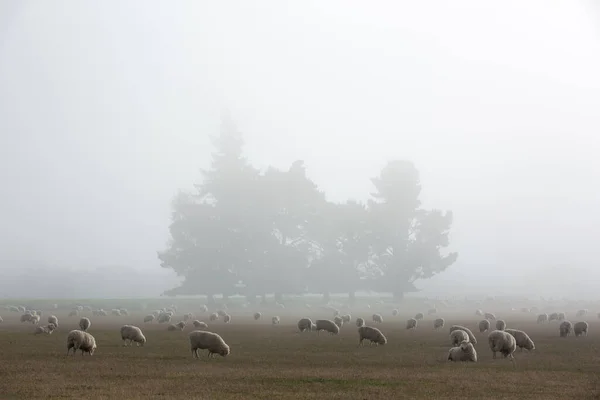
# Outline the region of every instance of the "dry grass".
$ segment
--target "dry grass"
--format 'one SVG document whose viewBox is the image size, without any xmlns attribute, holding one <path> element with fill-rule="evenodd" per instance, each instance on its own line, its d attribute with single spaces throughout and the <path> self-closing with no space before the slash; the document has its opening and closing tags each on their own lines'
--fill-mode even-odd
<svg viewBox="0 0 600 400">
<path fill-rule="evenodd" d="M 141 323 L 143 313 L 125 317 L 94 317 L 90 331 L 97 339 L 98 349 L 94 356 L 66 356 L 66 333 L 77 326 L 78 317 L 67 318 L 66 313 L 58 315 L 62 326 L 51 336 L 32 336 L 32 325 L 18 323 L 18 314 L 4 314 L 0 328 L 0 399 L 33 399 L 37 398 L 118 399 L 190 398 L 201 399 L 323 399 L 382 399 L 421 398 L 444 399 L 458 398 L 531 399 L 600 398 L 600 357 L 600 325 L 590 318 L 590 337 L 559 339 L 557 322 L 538 326 L 530 321 L 508 321 L 511 326 L 526 330 L 537 344 L 536 352 L 516 352 L 517 369 L 504 359 L 492 360 L 485 335 L 477 333 L 479 362 L 456 364 L 445 361 L 449 347 L 448 326 L 433 332 L 431 318 L 421 322 L 416 331 L 404 330 L 404 319 L 388 317 L 380 327 L 389 339 L 386 346 L 357 348 L 358 336 L 354 325 L 343 326 L 339 336 L 312 333 L 298 334 L 295 328 L 296 318 L 282 318 L 282 325 L 272 326 L 268 320 L 253 321 L 250 316 L 234 316 L 232 324 L 212 323 L 209 329 L 222 335 L 233 351 L 227 358 L 192 360 L 187 334 L 192 329 L 188 326 L 184 332 L 167 332 L 164 325 Z M 130 322 L 143 328 L 148 341 L 145 347 L 122 348 L 118 327 Z M 475 329 L 477 320 L 465 318 L 451 320 Z"/>
</svg>

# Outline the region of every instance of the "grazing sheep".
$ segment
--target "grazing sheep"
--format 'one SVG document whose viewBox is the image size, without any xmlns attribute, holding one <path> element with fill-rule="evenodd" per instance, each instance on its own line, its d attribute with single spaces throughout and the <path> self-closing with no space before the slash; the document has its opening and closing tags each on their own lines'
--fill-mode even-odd
<svg viewBox="0 0 600 400">
<path fill-rule="evenodd" d="M 218 313 L 212 313 L 211 315 L 210 313 L 209 320 L 212 321 L 216 321 L 219 317 Z"/>
<path fill-rule="evenodd" d="M 253 318 L 254 316 L 254 320 L 258 320 L 261 318 L 262 314 L 259 312 L 255 312 Z"/>
<path fill-rule="evenodd" d="M 183 320 L 187 322 L 188 321 L 193 319 L 193 314 L 191 313 L 186 313 L 188 314 L 184 314 L 183 319 Z"/>
<path fill-rule="evenodd" d="M 454 347 L 449 350 L 448 355 L 448 361 L 459 362 L 467 361 L 472 362 L 477 362 L 477 353 L 472 343 L 466 341 L 462 341 L 459 346 Z"/>
<path fill-rule="evenodd" d="M 417 313 L 414 318 L 414 319 L 418 321 L 418 320 L 422 320 L 424 318 L 424 314 L 422 313 Z"/>
<path fill-rule="evenodd" d="M 146 323 L 150 322 L 149 323 L 153 322 L 155 318 L 156 318 L 154 314 L 149 314 L 145 316 L 143 322 Z"/>
<path fill-rule="evenodd" d="M 343 326 L 343 319 L 339 316 L 335 316 L 333 322 L 340 328 Z"/>
<path fill-rule="evenodd" d="M 81 350 L 83 356 L 86 351 L 91 357 L 97 348 L 95 339 L 92 335 L 86 332 L 79 330 L 73 330 L 68 333 L 67 340 L 67 356 L 69 353 L 71 348 L 73 348 L 73 355 L 76 355 L 77 350 Z"/>
<path fill-rule="evenodd" d="M 466 332 L 468 336 L 470 342 L 474 344 L 477 344 L 477 340 L 471 331 L 471 330 L 463 326 L 459 325 L 454 325 L 450 328 L 450 332 L 454 331 L 455 330 L 462 330 Z"/>
<path fill-rule="evenodd" d="M 120 315 L 127 316 L 129 315 L 129 313 L 127 309 L 121 308 L 119 309 Z"/>
<path fill-rule="evenodd" d="M 112 315 L 117 316 L 121 316 L 121 310 L 119 309 L 112 309 L 111 312 Z"/>
<path fill-rule="evenodd" d="M 218 354 L 224 357 L 230 354 L 230 347 L 225 342 L 220 335 L 212 332 L 196 330 L 198 331 L 191 331 L 189 335 L 192 354 L 194 358 L 199 358 L 198 350 L 208 350 L 208 358 L 213 358 L 214 354 Z"/>
<path fill-rule="evenodd" d="M 8 310 L 9 312 L 13 312 L 17 313 L 20 312 L 19 308 L 16 306 L 8 306 Z"/>
<path fill-rule="evenodd" d="M 489 320 L 485 319 L 479 322 L 478 326 L 480 333 L 483 333 L 489 330 L 490 328 L 490 324 Z"/>
<path fill-rule="evenodd" d="M 491 313 L 485 313 L 484 316 L 485 319 L 492 320 L 496 320 L 496 318 L 495 314 Z"/>
<path fill-rule="evenodd" d="M 392 316 L 398 316 L 399 312 L 399 310 L 397 309 L 393 309 L 392 312 Z"/>
<path fill-rule="evenodd" d="M 496 359 L 496 353 L 498 352 L 502 353 L 505 358 L 509 358 L 514 364 L 514 359 L 513 354 L 516 349 L 516 339 L 510 334 L 505 331 L 493 330 L 488 336 L 488 343 L 490 348 L 493 353 L 493 358 Z"/>
<path fill-rule="evenodd" d="M 387 339 L 379 329 L 372 327 L 367 326 L 363 326 L 358 328 L 359 338 L 359 346 L 362 346 L 364 340 L 366 339 L 370 341 L 370 346 L 374 343 L 377 345 L 384 345 L 387 343 Z"/>
<path fill-rule="evenodd" d="M 43 334 L 52 334 L 56 327 L 54 324 L 50 323 L 49 325 L 45 326 L 37 326 L 34 331 L 34 335 Z"/>
<path fill-rule="evenodd" d="M 560 338 L 561 337 L 565 337 L 569 336 L 572 332 L 573 330 L 573 326 L 571 322 L 569 321 L 564 321 L 560 324 L 559 329 Z"/>
<path fill-rule="evenodd" d="M 208 312 L 208 307 L 206 305 L 202 305 L 200 308 L 200 312 Z"/>
<path fill-rule="evenodd" d="M 558 319 L 559 321 L 563 321 L 566 320 L 566 314 L 561 312 L 562 313 L 558 313 Z"/>
<path fill-rule="evenodd" d="M 120 328 L 121 337 L 124 343 L 124 346 L 130 346 L 135 341 L 137 346 L 142 346 L 146 343 L 146 339 L 142 332 L 140 328 L 135 326 L 129 325 L 125 325 Z"/>
<path fill-rule="evenodd" d="M 275 325 L 280 324 L 280 318 L 279 316 L 275 316 L 273 317 L 272 318 L 272 325 Z"/>
<path fill-rule="evenodd" d="M 549 317 L 549 321 L 558 320 L 558 313 L 554 312 L 555 313 L 551 313 Z"/>
<path fill-rule="evenodd" d="M 460 330 L 455 330 L 450 333 L 450 340 L 452 347 L 456 347 L 461 343 L 465 341 L 469 342 L 470 341 L 467 332 L 464 331 L 459 329 Z"/>
<path fill-rule="evenodd" d="M 357 318 L 356 322 L 356 326 L 359 327 L 365 326 L 365 322 L 363 318 Z"/>
<path fill-rule="evenodd" d="M 47 322 L 53 324 L 57 327 L 59 326 L 58 322 L 58 318 L 56 316 L 52 315 L 48 317 Z"/>
<path fill-rule="evenodd" d="M 581 309 L 577 311 L 576 316 L 577 317 L 581 317 L 587 314 L 588 310 L 589 309 Z"/>
<path fill-rule="evenodd" d="M 21 314 L 20 321 L 21 323 L 28 322 L 30 322 L 33 315 L 26 313 L 22 315 Z"/>
<path fill-rule="evenodd" d="M 315 322 L 317 334 L 319 334 L 321 330 L 322 331 L 326 331 L 333 335 L 334 334 L 339 334 L 339 328 L 333 321 L 329 320 L 316 320 L 316 324 Z"/>
<path fill-rule="evenodd" d="M 97 313 L 98 315 L 99 316 L 107 316 L 108 314 L 105 310 L 101 309 L 100 310 L 99 309 Z"/>
<path fill-rule="evenodd" d="M 231 316 L 229 314 L 225 314 L 227 315 L 223 316 L 224 323 L 230 323 L 231 321 Z"/>
<path fill-rule="evenodd" d="M 183 331 L 186 325 L 187 324 L 183 321 L 180 321 L 180 322 L 176 324 L 172 324 L 168 326 L 167 330 L 170 331 L 174 331 L 178 330 Z"/>
<path fill-rule="evenodd" d="M 80 319 L 79 324 L 80 330 L 85 332 L 86 331 L 88 330 L 91 325 L 91 321 L 88 318 L 84 317 Z"/>
<path fill-rule="evenodd" d="M 300 332 L 308 331 L 312 331 L 314 329 L 314 325 L 311 319 L 309 318 L 303 318 L 299 320 L 297 325 Z"/>
<path fill-rule="evenodd" d="M 505 330 L 506 326 L 506 324 L 504 320 L 497 320 L 496 323 L 496 330 L 500 330 L 501 331 Z"/>
<path fill-rule="evenodd" d="M 584 334 L 585 334 L 586 337 L 588 334 L 588 327 L 589 327 L 588 323 L 584 321 L 581 321 L 574 324 L 573 329 L 575 336 L 578 337 Z"/>
<path fill-rule="evenodd" d="M 483 316 L 484 314 L 482 310 L 478 309 L 475 311 L 475 315 L 479 316 Z"/>
<path fill-rule="evenodd" d="M 196 320 L 195 319 L 192 323 L 195 328 L 201 328 L 205 329 L 209 327 L 208 326 L 206 323 Z"/>
<path fill-rule="evenodd" d="M 543 313 L 544 314 L 539 314 L 537 318 L 537 323 L 544 323 L 548 322 L 549 316 L 547 314 Z"/>
<path fill-rule="evenodd" d="M 383 321 L 383 317 L 379 314 L 373 314 L 372 318 L 373 322 L 378 323 L 382 323 Z"/>
<path fill-rule="evenodd" d="M 40 321 L 40 316 L 36 314 L 35 315 L 31 315 L 31 317 L 29 321 L 30 322 L 33 324 L 38 324 Z"/>
<path fill-rule="evenodd" d="M 535 349 L 535 345 L 531 338 L 524 331 L 515 329 L 507 329 L 504 331 L 511 335 L 515 338 L 517 347 L 519 347 L 521 351 L 524 349 L 531 351 Z"/>
<path fill-rule="evenodd" d="M 417 325 L 417 319 L 413 318 L 409 319 L 408 318 L 406 325 L 406 329 L 416 329 Z"/>
<path fill-rule="evenodd" d="M 350 314 L 346 314 L 341 316 L 343 323 L 349 323 L 351 320 L 351 316 Z"/>
<path fill-rule="evenodd" d="M 227 312 L 221 309 L 222 310 L 218 310 L 217 313 L 217 315 L 221 317 L 225 317 L 226 314 L 227 316 Z"/>
<path fill-rule="evenodd" d="M 437 318 L 434 322 L 434 329 L 438 329 L 444 327 L 445 323 L 445 322 L 444 318 Z"/>
<path fill-rule="evenodd" d="M 161 313 L 158 318 L 158 323 L 160 324 L 164 323 L 168 323 L 170 322 L 172 317 L 171 314 L 164 312 L 165 313 Z"/>
</svg>

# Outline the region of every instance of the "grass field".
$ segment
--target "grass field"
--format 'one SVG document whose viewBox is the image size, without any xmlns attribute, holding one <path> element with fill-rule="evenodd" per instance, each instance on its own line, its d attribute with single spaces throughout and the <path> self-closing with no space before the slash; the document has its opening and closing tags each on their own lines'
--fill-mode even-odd
<svg viewBox="0 0 600 400">
<path fill-rule="evenodd" d="M 252 321 L 249 312 L 234 314 L 231 325 L 221 322 L 209 323 L 209 330 L 219 333 L 231 347 L 231 355 L 210 360 L 204 355 L 199 361 L 192 358 L 187 335 L 192 329 L 190 325 L 182 332 L 168 332 L 165 325 L 141 323 L 145 313 L 135 313 L 129 316 L 90 317 L 98 348 L 93 356 L 66 356 L 66 334 L 77 327 L 79 317 L 67 318 L 67 311 L 55 312 L 61 325 L 52 335 L 34 336 L 32 324 L 18 322 L 19 314 L 2 311 L 4 322 L 0 323 L 0 399 L 156 399 L 176 398 L 187 399 L 411 399 L 420 398 L 443 399 L 587 399 L 600 398 L 600 324 L 589 315 L 590 336 L 558 338 L 558 322 L 538 326 L 533 321 L 536 316 L 515 314 L 513 319 L 506 317 L 509 326 L 527 331 L 536 343 L 535 352 L 516 352 L 516 369 L 506 359 L 493 360 L 487 344 L 487 334 L 476 333 L 479 363 L 452 363 L 445 361 L 449 347 L 448 330 L 450 323 L 461 323 L 476 331 L 477 318 L 469 316 L 446 316 L 446 327 L 438 331 L 432 329 L 432 317 L 426 317 L 414 332 L 404 330 L 406 315 L 395 317 L 385 314 L 385 323 L 378 325 L 388 338 L 388 345 L 359 348 L 357 330 L 354 323 L 345 325 L 338 336 L 313 333 L 298 333 L 294 323 L 303 315 L 287 316 L 281 311 L 282 325 L 270 325 L 270 315 L 259 321 Z M 118 330 L 126 322 L 143 328 L 147 341 L 146 347 L 123 347 Z M 313 319 L 327 315 L 306 314 Z M 365 312 L 352 317 L 371 315 Z M 209 322 L 206 314 L 201 320 Z M 44 313 L 43 324 L 49 314 Z"/>
</svg>

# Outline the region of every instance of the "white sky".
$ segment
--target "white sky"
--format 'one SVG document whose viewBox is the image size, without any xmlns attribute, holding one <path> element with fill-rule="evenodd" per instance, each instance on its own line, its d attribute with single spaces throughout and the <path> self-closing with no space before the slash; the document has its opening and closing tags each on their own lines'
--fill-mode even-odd
<svg viewBox="0 0 600 400">
<path fill-rule="evenodd" d="M 439 279 L 455 274 L 477 282 L 494 277 L 516 279 L 555 264 L 575 265 L 599 279 L 597 240 L 600 236 L 600 163 L 596 157 L 600 148 L 600 6 L 593 1 L 370 1 L 116 1 L 8 1 L 0 3 L 0 176 L 0 259 L 26 258 L 73 264 L 127 264 L 153 272 L 159 268 L 155 253 L 167 241 L 170 199 L 178 188 L 187 188 L 199 178 L 198 169 L 208 165 L 210 154 L 208 135 L 217 132 L 221 110 L 229 108 L 246 137 L 248 158 L 256 165 L 287 168 L 296 158 L 305 160 L 311 177 L 335 200 L 365 199 L 371 189 L 369 180 L 392 158 L 412 159 L 421 171 L 425 206 L 454 210 L 453 248 L 460 252 L 460 261 Z M 549 284 L 560 284 L 560 271 L 548 275 Z"/>
</svg>

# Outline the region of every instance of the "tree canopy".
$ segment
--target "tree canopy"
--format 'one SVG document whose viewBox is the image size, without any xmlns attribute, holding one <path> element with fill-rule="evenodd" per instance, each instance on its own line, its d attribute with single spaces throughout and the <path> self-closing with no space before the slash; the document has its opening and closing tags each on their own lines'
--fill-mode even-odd
<svg viewBox="0 0 600 400">
<path fill-rule="evenodd" d="M 173 200 L 169 242 L 166 249 L 157 253 L 162 267 L 171 269 L 185 278 L 183 285 L 168 291 L 166 295 L 188 294 L 223 295 L 243 294 L 253 301 L 259 296 L 310 293 L 348 293 L 352 299 L 356 291 L 367 290 L 392 293 L 399 299 L 406 292 L 415 291 L 414 280 L 430 278 L 456 262 L 457 252 L 446 252 L 453 216 L 450 211 L 422 209 L 420 200 L 421 186 L 418 170 L 411 161 L 397 160 L 388 162 L 377 177 L 372 178 L 373 190 L 367 203 L 352 201 L 337 203 L 327 201 L 325 195 L 307 175 L 303 161 L 297 160 L 285 171 L 270 166 L 265 172 L 254 168 L 243 155 L 244 139 L 229 116 L 222 119 L 220 134 L 212 139 L 215 147 L 210 170 L 203 171 L 203 181 L 197 184 L 194 193 L 179 192 Z"/>
</svg>

